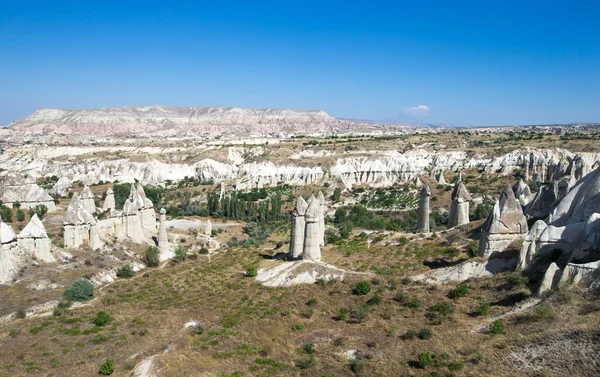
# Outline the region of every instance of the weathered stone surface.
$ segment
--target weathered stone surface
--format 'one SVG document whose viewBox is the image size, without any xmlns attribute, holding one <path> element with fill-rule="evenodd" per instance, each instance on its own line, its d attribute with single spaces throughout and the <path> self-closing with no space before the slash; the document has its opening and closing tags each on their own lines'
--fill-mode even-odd
<svg viewBox="0 0 600 377">
<path fill-rule="evenodd" d="M 538 296 L 542 296 L 553 289 L 553 288 L 557 286 L 560 280 L 562 272 L 556 263 L 552 262 L 546 271 L 543 279 L 538 290 Z"/>
<path fill-rule="evenodd" d="M 105 211 L 115 209 L 116 206 L 115 201 L 114 192 L 112 187 L 109 187 L 106 192 L 106 196 L 103 205 L 103 210 Z"/>
<path fill-rule="evenodd" d="M 319 212 L 320 210 L 319 217 L 320 236 L 319 245 L 324 247 L 325 243 L 325 214 L 327 210 L 327 206 L 325 197 L 322 191 L 320 189 L 317 196 L 317 200 L 319 201 Z"/>
<path fill-rule="evenodd" d="M 71 188 L 71 181 L 69 178 L 65 177 L 61 177 L 54 185 L 52 189 L 52 193 L 57 195 L 62 196 Z"/>
<path fill-rule="evenodd" d="M 64 232 L 64 244 L 65 248 L 71 248 L 80 246 L 85 241 L 89 241 L 89 233 L 90 227 L 96 224 L 96 221 L 91 213 L 84 208 L 78 193 L 75 193 L 72 198 L 63 218 Z"/>
<path fill-rule="evenodd" d="M 443 172 L 443 170 L 441 170 L 437 173 L 436 178 L 436 180 L 437 184 L 442 185 L 447 185 Z"/>
<path fill-rule="evenodd" d="M 168 237 L 166 229 L 166 210 L 162 207 L 160 211 L 159 224 L 158 246 L 162 253 L 169 253 L 169 248 Z"/>
<path fill-rule="evenodd" d="M 430 223 L 429 219 L 430 213 L 430 201 L 431 193 L 429 185 L 425 184 L 422 189 L 420 193 L 420 200 L 418 212 L 417 225 L 417 232 L 429 233 L 430 229 Z"/>
<path fill-rule="evenodd" d="M 577 284 L 581 281 L 585 279 L 591 279 L 596 277 L 599 271 L 600 265 L 600 261 L 583 264 L 568 263 L 564 269 L 562 275 L 560 279 L 560 284 L 570 283 L 573 284 Z"/>
<path fill-rule="evenodd" d="M 14 202 L 18 201 L 23 209 L 33 208 L 37 205 L 45 205 L 48 209 L 49 213 L 57 209 L 53 199 L 47 191 L 38 186 L 33 178 L 28 176 L 21 176 L 13 172 L 9 172 L 5 175 L 0 188 L 0 200 L 6 205 L 11 207 Z"/>
<path fill-rule="evenodd" d="M 209 218 L 206 222 L 205 228 L 204 230 L 204 234 L 209 237 L 212 235 L 212 225 L 210 220 Z"/>
<path fill-rule="evenodd" d="M 521 178 L 512 188 L 516 198 L 517 198 L 523 207 L 530 203 L 534 196 L 531 191 L 528 185 Z"/>
<path fill-rule="evenodd" d="M 296 259 L 301 257 L 304 250 L 305 226 L 306 228 L 305 215 L 308 204 L 301 195 L 296 200 L 296 204 L 292 214 L 292 224 L 290 240 L 289 258 Z"/>
<path fill-rule="evenodd" d="M 515 198 L 512 188 L 508 185 L 501 194 L 488 218 L 482 227 L 482 231 L 479 244 L 479 255 L 486 258 L 495 253 L 504 251 L 515 239 L 523 238 L 528 231 L 527 222 L 525 217 L 522 211 L 520 203 Z"/>
<path fill-rule="evenodd" d="M 87 211 L 91 213 L 95 213 L 96 212 L 96 208 L 93 194 L 87 185 L 85 185 L 81 193 L 80 198 L 81 201 L 83 206 Z"/>
<path fill-rule="evenodd" d="M 462 181 L 458 181 L 453 190 L 451 197 L 451 202 L 450 215 L 448 223 L 448 227 L 450 228 L 461 225 L 467 224 L 469 221 L 469 210 L 470 202 L 472 199 L 470 195 Z"/>
<path fill-rule="evenodd" d="M 17 243 L 20 248 L 36 258 L 38 260 L 45 262 L 54 262 L 55 259 L 51 251 L 51 241 L 46 232 L 44 225 L 35 213 L 25 228 L 21 231 L 17 237 Z"/>
<path fill-rule="evenodd" d="M 90 228 L 89 235 L 89 245 L 92 250 L 96 250 L 101 249 L 103 244 L 100 238 L 99 234 L 100 232 L 98 223 L 94 225 L 93 224 Z"/>
<path fill-rule="evenodd" d="M 524 240 L 520 250 L 519 261 L 516 269 L 526 269 L 530 264 L 537 252 L 537 241 L 541 235 L 548 226 L 543 220 L 539 220 L 534 223 Z"/>
<path fill-rule="evenodd" d="M 558 181 L 553 181 L 548 185 L 542 186 L 539 191 L 534 197 L 525 209 L 527 217 L 533 219 L 545 219 L 552 211 L 557 204 L 560 197 L 558 185 Z"/>
<path fill-rule="evenodd" d="M 597 169 L 583 177 L 554 208 L 550 216 L 550 220 L 553 225 L 559 226 L 572 223 L 583 222 L 594 213 L 600 213 L 600 200 L 598 200 L 599 196 L 595 196 L 600 193 L 600 168 Z"/>
<path fill-rule="evenodd" d="M 302 259 L 305 259 L 317 261 L 321 261 L 321 253 L 319 245 L 320 241 L 320 226 L 319 224 L 321 211 L 320 210 L 320 202 L 311 194 L 305 216 L 306 226 L 305 230 L 304 249 Z"/>
<path fill-rule="evenodd" d="M 11 280 L 17 276 L 19 269 L 23 264 L 24 258 L 17 245 L 17 238 L 15 233 L 11 226 L 1 221 L 0 218 L 0 284 L 7 284 L 11 282 Z"/>
</svg>

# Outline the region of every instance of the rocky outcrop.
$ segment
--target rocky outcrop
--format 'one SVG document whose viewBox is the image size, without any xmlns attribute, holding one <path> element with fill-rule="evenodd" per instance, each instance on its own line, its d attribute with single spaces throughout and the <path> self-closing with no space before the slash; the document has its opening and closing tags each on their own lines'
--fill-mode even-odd
<svg viewBox="0 0 600 377">
<path fill-rule="evenodd" d="M 487 220 L 483 225 L 479 243 L 479 256 L 487 258 L 493 254 L 503 252 L 513 242 L 520 238 L 524 238 L 528 230 L 526 219 L 522 211 L 520 203 L 516 199 L 511 187 L 507 186 L 502 192 Z"/>
<path fill-rule="evenodd" d="M 71 187 L 71 181 L 69 178 L 62 176 L 64 177 L 59 178 L 57 182 L 53 185 L 52 192 L 53 194 L 61 196 L 65 195 Z"/>
<path fill-rule="evenodd" d="M 537 219 L 541 219 L 545 218 L 550 214 L 560 198 L 559 190 L 557 181 L 553 181 L 548 185 L 542 186 L 526 208 L 525 211 L 528 218 Z"/>
<path fill-rule="evenodd" d="M 445 181 L 443 170 L 437 173 L 435 178 L 438 185 L 447 185 L 446 180 Z"/>
<path fill-rule="evenodd" d="M 516 198 L 517 198 L 523 207 L 529 204 L 534 197 L 528 185 L 521 178 L 512 188 Z"/>
<path fill-rule="evenodd" d="M 302 259 L 317 261 L 321 260 L 320 242 L 321 234 L 320 226 L 319 224 L 322 213 L 320 209 L 320 204 L 318 199 L 311 195 L 306 212 L 305 217 L 306 226 L 305 230 L 304 247 L 302 257 Z"/>
<path fill-rule="evenodd" d="M 80 110 L 50 109 L 41 109 L 26 117 L 9 125 L 9 130 L 15 133 L 34 135 L 50 135 L 54 134 L 100 136 L 185 136 L 230 134 L 237 135 L 256 135 L 278 133 L 327 133 L 346 132 L 360 126 L 366 129 L 374 129 L 374 125 L 338 120 L 319 110 L 261 109 L 253 109 L 229 107 L 190 107 L 145 106 L 141 107 L 126 107 Z"/>
<path fill-rule="evenodd" d="M 166 228 L 166 210 L 162 207 L 160 211 L 159 222 L 159 229 L 158 242 L 158 246 L 162 253 L 168 253 L 170 249 L 168 239 Z"/>
<path fill-rule="evenodd" d="M 84 209 L 93 214 L 94 213 L 96 212 L 96 207 L 93 193 L 91 191 L 87 185 L 85 185 L 80 195 L 80 199 Z"/>
<path fill-rule="evenodd" d="M 34 214 L 25 228 L 21 231 L 17 237 L 17 243 L 19 248 L 28 253 L 36 259 L 45 262 L 54 262 L 55 259 L 51 251 L 51 241 L 47 234 L 44 226 L 37 214 Z"/>
<path fill-rule="evenodd" d="M 417 225 L 417 232 L 425 233 L 429 233 L 430 229 L 430 201 L 431 193 L 429 185 L 425 184 L 422 189 L 420 193 L 420 199 L 418 212 Z"/>
<path fill-rule="evenodd" d="M 599 275 L 600 271 L 600 261 L 595 261 L 597 262 L 592 262 L 583 264 L 569 263 L 567 265 L 564 269 L 561 276 L 560 280 L 560 284 L 570 283 L 571 284 L 577 284 L 583 280 L 591 280 Z"/>
<path fill-rule="evenodd" d="M 461 225 L 467 224 L 469 221 L 469 210 L 470 202 L 472 199 L 469 193 L 464 185 L 462 181 L 458 181 L 453 190 L 451 197 L 451 202 L 450 215 L 448 223 L 448 227 L 450 228 Z"/>
<path fill-rule="evenodd" d="M 297 259 L 301 257 L 304 250 L 305 226 L 306 228 L 305 216 L 308 205 L 302 196 L 297 197 L 295 207 L 292 213 L 292 223 L 290 240 L 289 257 L 292 259 Z"/>
<path fill-rule="evenodd" d="M 541 235 L 546 229 L 549 226 L 542 220 L 537 220 L 533 225 L 526 236 L 524 240 L 520 249 L 519 261 L 516 269 L 522 270 L 527 268 L 530 264 L 537 253 L 538 249 L 538 245 L 537 243 Z"/>
<path fill-rule="evenodd" d="M 557 286 L 560 280 L 562 272 L 556 263 L 552 262 L 548 268 L 545 273 L 542 281 L 538 289 L 538 296 L 543 296 Z"/>
<path fill-rule="evenodd" d="M 206 222 L 205 226 L 204 231 L 205 236 L 210 237 L 212 234 L 212 225 L 210 220 L 209 218 Z"/>
<path fill-rule="evenodd" d="M 116 206 L 113 188 L 109 187 L 106 192 L 106 196 L 103 205 L 103 211 L 111 210 L 116 208 Z"/>
<path fill-rule="evenodd" d="M 290 259 L 301 259 L 317 261 L 321 260 L 320 244 L 322 235 L 320 222 L 324 214 L 321 208 L 321 201 L 312 194 L 307 203 L 302 197 L 297 197 L 295 209 L 292 214 L 292 226 L 290 240 L 290 249 L 288 255 Z"/>
<path fill-rule="evenodd" d="M 35 183 L 35 179 L 28 176 L 23 177 L 15 173 L 10 172 L 5 175 L 1 185 L 0 186 L 0 199 L 5 205 L 12 206 L 13 203 L 18 201 L 21 205 L 21 208 L 33 208 L 39 205 L 45 205 L 50 213 L 56 209 L 56 207 L 53 198 L 43 189 Z"/>
<path fill-rule="evenodd" d="M 17 238 L 13 228 L 0 220 L 0 284 L 6 284 L 11 282 L 17 275 L 19 270 L 23 263 L 23 257 L 17 245 Z"/>
<path fill-rule="evenodd" d="M 78 247 L 86 241 L 89 242 L 90 230 L 91 227 L 96 224 L 96 221 L 92 214 L 84 208 L 78 193 L 75 193 L 72 198 L 63 218 L 64 234 L 64 244 L 65 248 L 73 248 Z"/>
</svg>

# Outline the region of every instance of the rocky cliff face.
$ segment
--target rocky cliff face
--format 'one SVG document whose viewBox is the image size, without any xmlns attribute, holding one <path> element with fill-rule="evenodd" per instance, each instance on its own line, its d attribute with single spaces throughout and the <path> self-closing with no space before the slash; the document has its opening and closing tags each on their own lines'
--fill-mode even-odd
<svg viewBox="0 0 600 377">
<path fill-rule="evenodd" d="M 337 132 L 350 130 L 356 125 L 352 122 L 337 120 L 321 110 L 257 109 L 246 109 L 231 107 L 182 107 L 149 106 L 145 107 L 126 107 L 83 110 L 42 109 L 23 119 L 10 124 L 9 129 L 14 133 L 34 135 L 66 134 L 70 135 L 105 136 L 129 135 L 136 136 L 181 136 L 235 134 L 306 133 L 316 133 Z"/>
</svg>

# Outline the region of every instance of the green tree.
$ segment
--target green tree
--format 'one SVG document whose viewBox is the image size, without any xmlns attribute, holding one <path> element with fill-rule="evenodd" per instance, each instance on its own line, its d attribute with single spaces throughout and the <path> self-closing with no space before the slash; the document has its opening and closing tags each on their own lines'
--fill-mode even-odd
<svg viewBox="0 0 600 377">
<path fill-rule="evenodd" d="M 18 209 L 16 213 L 16 220 L 19 222 L 21 222 L 25 220 L 25 214 L 22 209 Z"/>
<path fill-rule="evenodd" d="M 341 194 L 342 192 L 341 188 L 337 187 L 336 187 L 333 192 L 333 200 L 336 204 L 337 203 L 339 202 L 341 198 Z"/>
<path fill-rule="evenodd" d="M 187 251 L 188 251 L 186 247 L 179 245 L 175 248 L 174 253 L 174 255 L 173 260 L 176 262 L 184 262 L 187 257 Z"/>
<path fill-rule="evenodd" d="M 74 281 L 72 285 L 66 288 L 63 294 L 63 298 L 70 301 L 77 301 L 81 302 L 85 301 L 89 299 L 93 296 L 94 289 L 94 285 L 90 281 L 86 279 L 81 278 Z"/>
<path fill-rule="evenodd" d="M 148 267 L 157 267 L 159 264 L 159 249 L 155 246 L 150 246 L 146 249 L 144 257 L 144 261 Z"/>
</svg>

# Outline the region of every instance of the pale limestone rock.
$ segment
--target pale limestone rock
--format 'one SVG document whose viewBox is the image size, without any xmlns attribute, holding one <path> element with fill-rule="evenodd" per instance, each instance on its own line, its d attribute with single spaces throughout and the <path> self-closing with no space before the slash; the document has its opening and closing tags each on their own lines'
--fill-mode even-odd
<svg viewBox="0 0 600 377">
<path fill-rule="evenodd" d="M 425 233 L 429 233 L 430 229 L 430 223 L 429 219 L 430 213 L 430 201 L 431 193 L 429 185 L 425 184 L 422 189 L 420 193 L 420 200 L 418 212 L 417 227 L 417 232 Z"/>
<path fill-rule="evenodd" d="M 526 218 L 523 214 L 520 203 L 516 199 L 511 187 L 507 186 L 501 194 L 487 220 L 483 225 L 479 243 L 479 256 L 487 258 L 493 254 L 502 252 L 514 241 L 525 236 L 528 231 Z"/>
<path fill-rule="evenodd" d="M 209 218 L 206 222 L 205 228 L 204 230 L 204 234 L 209 237 L 212 235 L 212 225 L 210 220 Z"/>
<path fill-rule="evenodd" d="M 20 248 L 36 258 L 38 260 L 49 263 L 56 261 L 51 251 L 51 241 L 47 234 L 44 226 L 37 214 L 34 214 L 25 228 L 21 231 L 17 237 L 17 243 Z"/>
<path fill-rule="evenodd" d="M 591 214 L 600 212 L 600 201 L 594 198 L 600 191 L 600 168 L 598 168 L 582 178 L 555 207 L 551 214 L 552 220 L 552 224 L 558 226 L 566 224 L 586 221 Z"/>
<path fill-rule="evenodd" d="M 319 223 L 320 219 L 320 202 L 311 194 L 305 216 L 306 225 L 305 230 L 304 248 L 302 258 L 303 259 L 318 261 L 321 261 L 321 254 L 319 245 L 320 241 L 320 227 Z"/>
<path fill-rule="evenodd" d="M 534 196 L 531 191 L 528 185 L 521 178 L 512 188 L 516 198 L 517 198 L 523 207 L 530 203 Z"/>
<path fill-rule="evenodd" d="M 12 204 L 17 201 L 20 202 L 22 209 L 26 209 L 33 208 L 37 205 L 44 205 L 48 208 L 48 212 L 53 212 L 56 208 L 54 200 L 47 192 L 35 183 L 35 179 L 29 176 L 21 176 L 13 172 L 9 172 L 5 175 L 0 188 L 0 200 L 7 206 L 12 207 Z"/>
<path fill-rule="evenodd" d="M 440 185 L 447 185 L 447 184 L 444 177 L 443 170 L 440 170 L 436 176 L 436 182 Z"/>
<path fill-rule="evenodd" d="M 516 269 L 522 270 L 527 268 L 530 264 L 537 252 L 537 241 L 541 235 L 548 226 L 543 220 L 537 220 L 532 226 L 530 230 L 524 240 L 520 250 L 519 261 Z"/>
<path fill-rule="evenodd" d="M 99 233 L 99 225 L 98 223 L 94 225 L 93 224 L 90 228 L 89 237 L 89 246 L 93 249 L 91 250 L 96 250 L 101 249 L 103 244 L 100 238 Z"/>
<path fill-rule="evenodd" d="M 223 182 L 221 182 L 220 187 L 219 200 L 220 202 L 223 198 L 225 194 L 225 183 Z"/>
<path fill-rule="evenodd" d="M 65 177 L 61 177 L 54 185 L 52 189 L 52 193 L 57 195 L 62 196 L 71 188 L 71 181 L 69 178 Z"/>
<path fill-rule="evenodd" d="M 103 205 L 103 211 L 112 210 L 116 208 L 114 193 L 113 188 L 109 187 L 106 192 L 106 196 Z"/>
<path fill-rule="evenodd" d="M 1 221 L 0 218 L 0 284 L 6 284 L 11 282 L 17 275 L 20 268 L 24 263 L 24 256 L 20 251 L 17 244 L 17 238 L 15 233 L 11 226 Z"/>
<path fill-rule="evenodd" d="M 322 191 L 320 189 L 317 196 L 317 199 L 319 203 L 319 218 L 320 236 L 319 245 L 324 247 L 325 243 L 325 214 L 327 210 L 326 200 L 324 195 Z"/>
<path fill-rule="evenodd" d="M 560 280 L 562 272 L 556 263 L 552 262 L 548 268 L 545 273 L 542 281 L 538 290 L 538 296 L 542 296 L 557 286 Z"/>
<path fill-rule="evenodd" d="M 166 210 L 162 207 L 160 211 L 159 224 L 158 246 L 162 253 L 169 253 L 169 246 L 167 233 L 166 228 Z"/>
<path fill-rule="evenodd" d="M 75 193 L 67 209 L 63 218 L 64 232 L 64 244 L 65 248 L 72 248 L 80 246 L 85 241 L 89 241 L 89 233 L 90 227 L 97 223 L 96 221 L 91 213 L 84 208 L 78 193 Z"/>
<path fill-rule="evenodd" d="M 566 283 L 577 284 L 581 281 L 586 279 L 590 279 L 594 277 L 598 274 L 600 266 L 600 261 L 583 264 L 568 263 L 564 269 L 560 281 L 561 285 Z"/>
<path fill-rule="evenodd" d="M 302 196 L 299 196 L 296 200 L 296 204 L 292 214 L 292 224 L 290 240 L 289 258 L 296 259 L 301 257 L 304 250 L 305 226 L 306 228 L 305 215 L 308 205 Z"/>
<path fill-rule="evenodd" d="M 81 193 L 80 198 L 82 204 L 85 210 L 86 210 L 92 214 L 96 212 L 96 208 L 93 194 L 87 185 L 85 185 Z"/>
<path fill-rule="evenodd" d="M 469 223 L 469 209 L 470 203 L 469 203 L 472 199 L 469 193 L 464 185 L 462 181 L 458 181 L 453 190 L 451 197 L 451 202 L 450 215 L 448 223 L 449 228 Z"/>
</svg>

